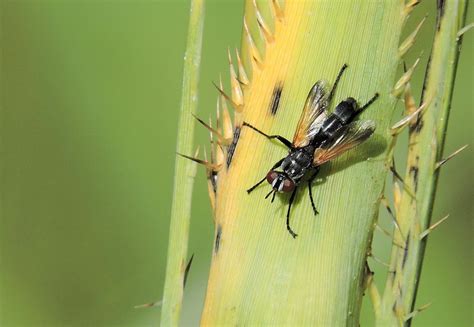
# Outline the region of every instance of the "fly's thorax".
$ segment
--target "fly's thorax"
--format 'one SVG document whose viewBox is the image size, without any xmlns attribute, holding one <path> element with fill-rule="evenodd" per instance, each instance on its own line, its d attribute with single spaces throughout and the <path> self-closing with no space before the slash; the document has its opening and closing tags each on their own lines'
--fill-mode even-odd
<svg viewBox="0 0 474 327">
<path fill-rule="evenodd" d="M 297 184 L 300 179 L 304 176 L 307 170 L 311 167 L 312 161 L 312 153 L 308 152 L 305 148 L 301 148 L 293 151 L 288 155 L 282 163 L 281 167 L 286 174 Z"/>
</svg>

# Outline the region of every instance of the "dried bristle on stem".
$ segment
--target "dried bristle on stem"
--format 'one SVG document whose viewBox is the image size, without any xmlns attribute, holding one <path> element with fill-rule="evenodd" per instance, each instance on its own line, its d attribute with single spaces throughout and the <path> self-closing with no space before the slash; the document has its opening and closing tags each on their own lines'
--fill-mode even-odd
<svg viewBox="0 0 474 327">
<path fill-rule="evenodd" d="M 424 113 L 424 112 L 429 106 L 432 100 L 432 98 L 430 98 L 430 99 L 426 101 L 417 109 L 410 114 L 406 116 L 400 120 L 391 127 L 391 131 L 392 135 L 396 135 L 400 133 L 403 129 L 409 125 L 413 125 L 415 121 L 415 118 L 417 118 Z"/>
<path fill-rule="evenodd" d="M 404 17 L 408 17 L 415 7 L 419 4 L 421 0 L 409 0 L 405 5 L 404 10 L 403 8 L 403 13 Z"/>
<path fill-rule="evenodd" d="M 425 16 L 418 25 L 415 29 L 405 40 L 399 47 L 399 56 L 402 57 L 408 52 L 415 42 L 417 34 L 426 20 L 427 16 Z"/>
<path fill-rule="evenodd" d="M 264 37 L 267 43 L 273 43 L 275 40 L 274 36 L 268 25 L 266 23 L 260 11 L 256 2 L 256 0 L 253 0 L 253 3 L 255 10 L 256 17 L 259 29 L 261 33 Z"/>
<path fill-rule="evenodd" d="M 252 64 L 253 69 L 263 69 L 263 61 L 262 56 L 259 51 L 254 41 L 249 29 L 245 15 L 244 18 L 243 23 L 249 50 L 250 56 L 252 60 Z"/>
<path fill-rule="evenodd" d="M 242 107 L 244 103 L 243 96 L 243 91 L 242 91 L 240 83 L 237 78 L 237 75 L 234 68 L 230 51 L 230 48 L 228 48 L 228 57 L 230 74 L 231 88 L 232 100 L 235 105 L 239 107 Z M 222 90 L 222 83 L 220 86 Z"/>
<path fill-rule="evenodd" d="M 451 154 L 447 157 L 443 159 L 436 163 L 436 165 L 435 169 L 438 169 L 442 166 L 447 162 L 456 156 L 469 146 L 466 144 Z"/>
<path fill-rule="evenodd" d="M 422 239 L 426 237 L 429 233 L 435 229 L 442 223 L 449 218 L 449 214 L 447 215 L 431 226 L 426 230 L 420 234 L 419 238 Z"/>
<path fill-rule="evenodd" d="M 222 167 L 222 165 L 210 163 L 209 161 L 204 160 L 190 156 L 184 154 L 178 153 L 176 153 L 180 156 L 184 158 L 188 159 L 197 163 L 203 165 L 208 169 L 216 171 L 219 171 Z"/>
<path fill-rule="evenodd" d="M 217 84 L 213 82 L 213 84 L 215 87 L 219 92 L 232 106 L 235 110 L 240 112 L 243 110 L 243 106 L 241 104 L 240 106 L 233 101 L 232 98 L 227 95 L 222 88 L 220 88 Z"/>
<path fill-rule="evenodd" d="M 218 171 L 223 167 L 226 160 L 225 157 L 224 151 L 221 145 L 217 145 L 216 148 L 216 163 L 219 168 L 219 169 L 215 171 Z"/>
<path fill-rule="evenodd" d="M 239 74 L 238 79 L 240 83 L 246 86 L 250 83 L 248 76 L 242 62 L 238 49 L 236 48 L 235 50 L 237 59 L 238 69 Z"/>
<path fill-rule="evenodd" d="M 396 97 L 400 96 L 403 92 L 407 83 L 410 81 L 415 69 L 418 64 L 420 60 L 420 58 L 418 58 L 410 69 L 407 70 L 397 82 L 394 87 L 392 91 L 392 95 Z"/>
<path fill-rule="evenodd" d="M 462 36 L 465 33 L 474 27 L 474 23 L 471 23 L 467 25 L 460 29 L 457 33 L 457 39 L 459 42 L 459 40 Z"/>
<path fill-rule="evenodd" d="M 220 132 L 213 128 L 208 124 L 198 117 L 196 115 L 192 114 L 192 115 L 198 122 L 215 135 L 216 135 L 220 143 L 224 144 L 226 140 L 224 138 Z"/>
<path fill-rule="evenodd" d="M 284 12 L 279 2 L 279 0 L 271 0 L 272 8 L 274 16 L 281 22 L 284 20 Z"/>
<path fill-rule="evenodd" d="M 224 98 L 220 96 L 219 96 L 222 106 L 222 130 L 225 141 L 225 145 L 227 145 L 231 143 L 233 138 L 233 132 L 234 134 L 232 120 Z"/>
<path fill-rule="evenodd" d="M 412 312 L 404 317 L 404 321 L 406 322 L 412 319 L 419 313 L 425 310 L 430 306 L 431 306 L 431 303 L 424 304 L 426 305 L 421 306 L 417 309 Z"/>
</svg>

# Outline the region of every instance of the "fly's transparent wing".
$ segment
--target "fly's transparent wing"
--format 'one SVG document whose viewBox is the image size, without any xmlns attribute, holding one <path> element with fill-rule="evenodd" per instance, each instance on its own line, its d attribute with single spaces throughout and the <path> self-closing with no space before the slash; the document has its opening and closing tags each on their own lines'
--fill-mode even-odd
<svg viewBox="0 0 474 327">
<path fill-rule="evenodd" d="M 313 163 L 316 167 L 328 161 L 329 161 L 363 142 L 371 136 L 375 129 L 375 123 L 370 120 L 365 121 L 357 121 L 341 127 L 337 132 L 336 137 L 330 142 L 315 150 L 314 155 Z"/>
<path fill-rule="evenodd" d="M 327 92 L 324 81 L 320 81 L 316 82 L 309 93 L 301 116 L 297 126 L 293 141 L 293 145 L 296 147 L 302 147 L 308 145 L 311 139 L 316 135 L 327 116 L 326 109 L 328 105 Z"/>
</svg>

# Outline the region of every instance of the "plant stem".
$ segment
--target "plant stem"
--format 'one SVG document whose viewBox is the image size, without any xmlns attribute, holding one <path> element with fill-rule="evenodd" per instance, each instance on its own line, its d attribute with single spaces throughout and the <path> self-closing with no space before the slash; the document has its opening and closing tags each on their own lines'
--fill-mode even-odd
<svg viewBox="0 0 474 327">
<path fill-rule="evenodd" d="M 255 22 L 256 10 L 251 0 L 246 5 L 245 17 L 253 39 L 264 36 L 254 47 L 244 29 L 242 59 L 252 71 L 250 84 L 243 86 L 244 100 L 235 122 L 239 137 L 233 139 L 233 157 L 229 166 L 219 171 L 215 203 L 216 238 L 201 325 L 303 325 L 324 326 L 357 325 L 366 277 L 365 265 L 387 170 L 385 166 L 386 145 L 390 138 L 389 127 L 396 99 L 390 95 L 399 61 L 398 49 L 401 30 L 406 17 L 402 1 L 361 1 L 356 4 L 352 1 L 287 1 L 274 12 L 275 21 L 266 21 L 271 36 L 260 26 L 260 33 L 252 33 L 259 28 Z M 270 134 L 279 134 L 291 140 L 309 90 L 316 81 L 326 79 L 331 85 L 344 62 L 350 65 L 338 86 L 330 111 L 339 102 L 351 96 L 363 104 L 377 92 L 382 96 L 359 119 L 373 119 L 377 124 L 376 135 L 363 145 L 329 164 L 324 166 L 313 188 L 315 203 L 320 213 L 315 218 L 307 194 L 307 185 L 303 184 L 291 211 L 291 226 L 300 235 L 294 240 L 284 226 L 289 197 L 277 195 L 274 203 L 262 200 L 271 188 L 266 182 L 249 194 L 245 190 L 264 177 L 270 167 L 288 153 L 285 148 L 264 138 L 241 124 L 245 121 Z M 262 12 L 272 12 L 264 4 L 258 2 Z M 265 44 L 263 54 L 258 44 Z M 275 110 L 275 97 L 279 103 Z"/>
<path fill-rule="evenodd" d="M 192 192 L 197 163 L 177 156 L 174 176 L 173 199 L 171 213 L 167 266 L 162 308 L 161 321 L 161 326 L 178 326 L 182 302 L 184 276 L 186 265 L 189 233 Z M 198 99 L 198 86 L 204 18 L 204 0 L 191 0 L 189 28 L 186 51 L 184 59 L 183 84 L 180 113 L 177 132 L 177 153 L 192 154 L 195 121 L 192 115 L 196 110 Z"/>
<path fill-rule="evenodd" d="M 467 1 L 454 0 L 438 2 L 438 16 L 433 47 L 424 83 L 424 90 L 421 102 L 429 103 L 427 108 L 410 127 L 407 166 L 404 182 L 406 189 L 402 194 L 398 209 L 397 220 L 401 230 L 395 233 L 388 278 L 382 302 L 380 314 L 377 318 L 377 326 L 385 326 L 410 325 L 412 318 L 416 312 L 414 305 L 418 286 L 427 238 L 423 233 L 429 228 L 439 172 L 438 162 L 441 161 L 458 59 L 461 39 L 457 38 L 457 33 L 464 25 Z"/>
</svg>

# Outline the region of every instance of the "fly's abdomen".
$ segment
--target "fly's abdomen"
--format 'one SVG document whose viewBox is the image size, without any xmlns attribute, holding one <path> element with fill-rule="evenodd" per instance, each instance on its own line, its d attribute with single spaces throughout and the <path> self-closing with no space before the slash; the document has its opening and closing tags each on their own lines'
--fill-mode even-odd
<svg viewBox="0 0 474 327">
<path fill-rule="evenodd" d="M 337 105 L 333 113 L 331 113 L 323 123 L 321 127 L 321 132 L 323 136 L 327 139 L 333 138 L 339 128 L 352 122 L 357 114 L 357 102 L 352 98 L 348 98 Z"/>
<path fill-rule="evenodd" d="M 334 137 L 335 133 L 343 124 L 343 123 L 339 117 L 333 114 L 331 114 L 324 122 L 321 128 L 321 132 L 323 135 L 325 139 L 330 139 Z"/>
</svg>

